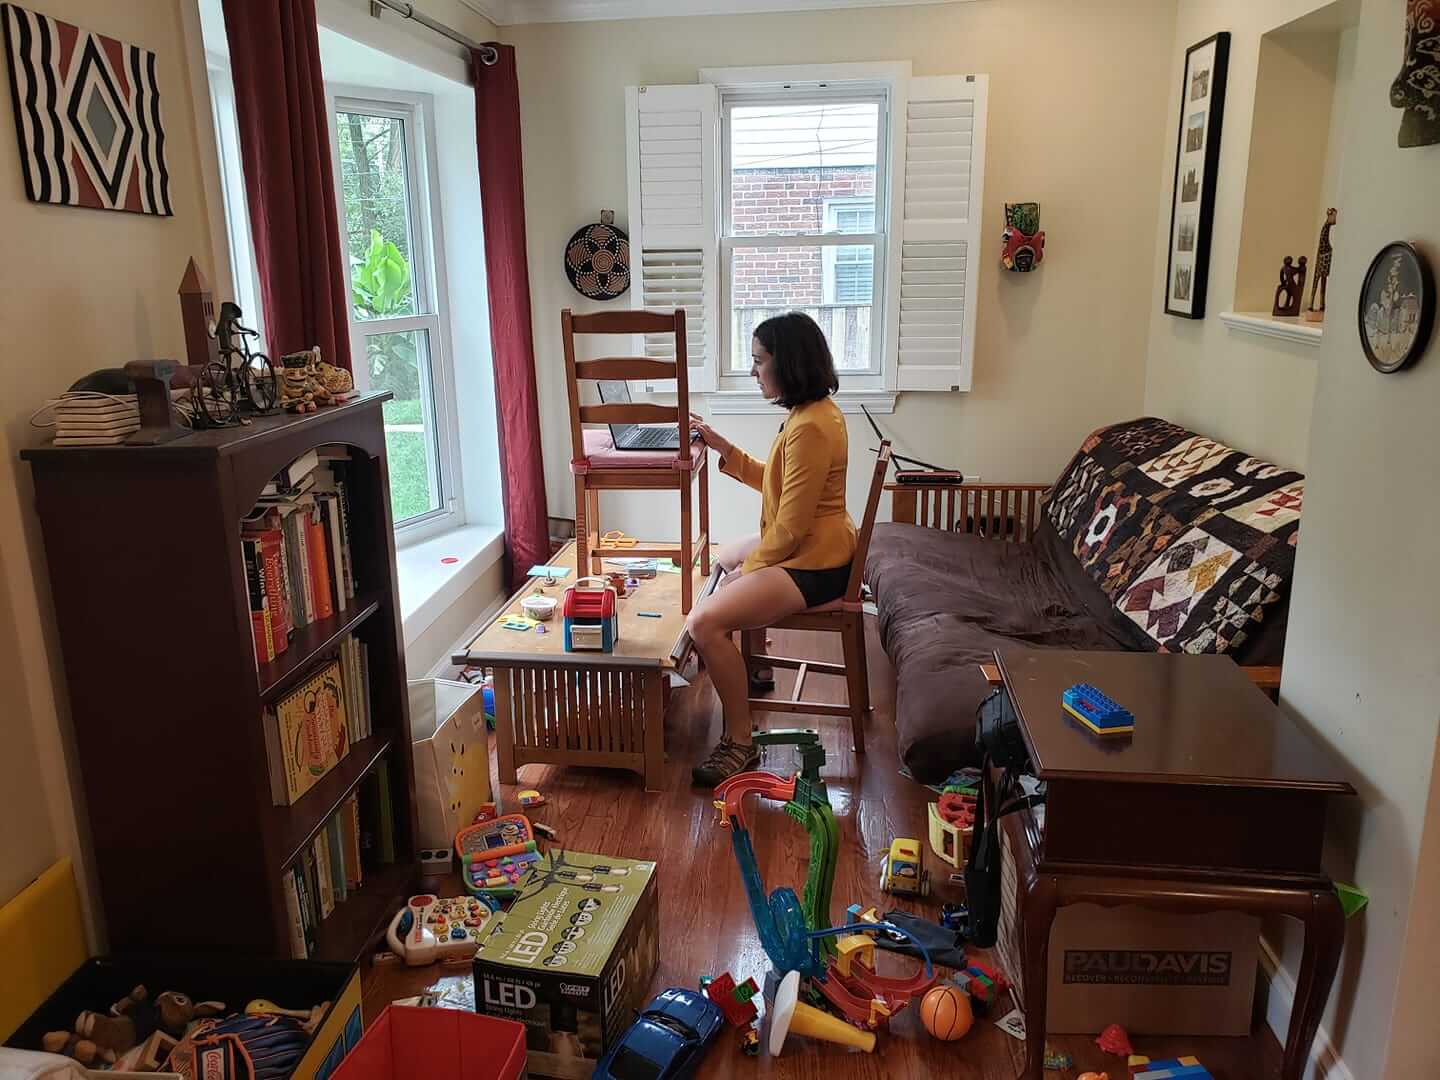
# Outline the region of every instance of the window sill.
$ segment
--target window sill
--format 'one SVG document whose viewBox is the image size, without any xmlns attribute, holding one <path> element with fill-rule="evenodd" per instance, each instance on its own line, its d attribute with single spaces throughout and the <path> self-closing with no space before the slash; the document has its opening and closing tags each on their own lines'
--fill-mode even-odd
<svg viewBox="0 0 1440 1080">
<path fill-rule="evenodd" d="M 461 526 L 401 548 L 396 553 L 397 576 L 404 639 L 407 646 L 425 632 L 448 607 L 503 556 L 503 530 L 500 526 L 480 524 Z"/>
<path fill-rule="evenodd" d="M 1304 321 L 1303 317 L 1281 317 L 1258 312 L 1222 312 L 1218 318 L 1232 331 L 1279 339 L 1315 347 L 1319 346 L 1322 340 L 1324 324 Z"/>
<path fill-rule="evenodd" d="M 702 396 L 708 401 L 711 415 L 768 415 L 779 411 L 777 407 L 753 391 L 717 391 Z M 841 389 L 832 398 L 843 414 L 860 414 L 862 405 L 873 414 L 893 414 L 898 396 L 897 392 L 876 390 L 856 390 L 848 391 Z"/>
</svg>

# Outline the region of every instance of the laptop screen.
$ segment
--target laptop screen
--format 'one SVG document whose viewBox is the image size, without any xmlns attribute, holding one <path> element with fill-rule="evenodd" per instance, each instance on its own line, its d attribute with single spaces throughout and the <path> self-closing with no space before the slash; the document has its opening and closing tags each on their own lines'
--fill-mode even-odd
<svg viewBox="0 0 1440 1080">
<path fill-rule="evenodd" d="M 631 400 L 627 380 L 597 380 L 601 403 L 628 404 Z M 609 427 L 613 445 L 621 445 L 623 440 L 630 436 L 630 432 L 639 425 L 631 424 L 610 424 Z"/>
</svg>

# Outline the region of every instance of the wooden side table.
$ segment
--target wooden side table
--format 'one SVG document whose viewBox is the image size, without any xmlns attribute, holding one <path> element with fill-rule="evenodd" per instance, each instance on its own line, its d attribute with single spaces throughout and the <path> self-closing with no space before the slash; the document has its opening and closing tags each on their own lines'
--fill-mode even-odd
<svg viewBox="0 0 1440 1080">
<path fill-rule="evenodd" d="M 1230 659 L 1226 657 L 1017 649 L 997 652 L 1000 674 L 1014 704 L 1033 766 L 1048 788 L 1043 832 L 1028 811 L 1002 818 L 1008 849 L 1015 855 L 1028 1058 L 1024 1078 L 1041 1080 L 1046 1024 L 1049 934 L 1057 909 L 1081 901 L 1108 906 L 1133 904 L 1179 912 L 1229 910 L 1292 916 L 1304 925 L 1304 947 L 1281 1072 L 1284 1080 L 1300 1080 L 1339 961 L 1344 931 L 1342 909 L 1321 861 L 1327 796 L 1355 794 L 1334 757 L 1277 708 Z M 1061 692 L 1080 681 L 1092 684 L 1135 714 L 1134 735 L 1104 738 L 1092 735 L 1061 709 Z"/>
<path fill-rule="evenodd" d="M 518 591 L 466 649 L 451 658 L 458 664 L 478 664 L 494 670 L 498 775 L 500 783 L 515 784 L 517 767 L 532 763 L 580 765 L 630 770 L 644 777 L 646 790 L 661 790 L 664 785 L 663 724 L 669 676 L 685 658 L 674 656 L 686 622 L 681 610 L 681 573 L 659 573 L 619 600 L 620 637 L 612 652 L 565 652 L 561 614 L 544 624 L 547 633 L 511 630 L 502 625 L 507 615 L 522 614 L 520 601 L 540 588 L 559 602 L 566 586 L 575 582 L 576 546 L 572 540 L 550 563 L 569 567 L 571 574 L 550 587 L 533 581 Z M 691 570 L 693 594 L 702 596 L 710 581 Z"/>
</svg>

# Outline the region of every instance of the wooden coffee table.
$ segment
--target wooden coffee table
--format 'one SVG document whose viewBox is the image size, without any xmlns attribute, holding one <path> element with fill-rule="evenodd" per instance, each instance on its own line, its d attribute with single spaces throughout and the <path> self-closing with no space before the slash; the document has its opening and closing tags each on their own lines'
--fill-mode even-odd
<svg viewBox="0 0 1440 1080">
<path fill-rule="evenodd" d="M 1040 1080 L 1045 1035 L 1049 936 L 1057 908 L 1073 903 L 1134 904 L 1184 912 L 1231 910 L 1292 916 L 1304 925 L 1304 944 L 1281 1073 L 1283 1080 L 1299 1080 L 1338 965 L 1345 928 L 1340 903 L 1321 863 L 1327 799 L 1355 793 L 1337 759 L 1268 699 L 1228 657 L 1015 649 L 997 652 L 998 670 L 1015 707 L 1034 771 L 1048 786 L 1043 831 L 1028 810 L 1001 817 L 1003 847 L 1015 857 L 1018 904 L 1018 944 L 1028 1049 L 1026 1079 Z M 1135 716 L 1133 736 L 1094 737 L 1061 709 L 1061 691 L 1079 682 L 1091 683 Z"/>
<path fill-rule="evenodd" d="M 685 619 L 681 612 L 681 574 L 661 572 L 619 600 L 620 637 L 612 652 L 565 652 L 561 612 L 544 624 L 546 633 L 510 630 L 500 624 L 510 614 L 523 614 L 520 601 L 544 583 L 532 581 L 512 596 L 500 613 L 453 660 L 458 664 L 482 665 L 494 670 L 499 782 L 515 784 L 517 767 L 532 763 L 593 766 L 631 770 L 643 776 L 647 791 L 663 788 L 663 720 L 668 677 L 687 659 L 683 638 Z M 542 591 L 561 602 L 566 586 L 575 582 L 575 544 L 571 541 L 550 563 L 570 568 L 570 575 Z M 692 568 L 692 588 L 702 597 L 711 581 Z"/>
</svg>

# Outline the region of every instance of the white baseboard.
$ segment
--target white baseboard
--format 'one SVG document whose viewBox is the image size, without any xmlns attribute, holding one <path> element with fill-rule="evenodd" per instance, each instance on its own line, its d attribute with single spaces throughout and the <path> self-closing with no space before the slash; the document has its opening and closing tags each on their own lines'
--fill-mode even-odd
<svg viewBox="0 0 1440 1080">
<path fill-rule="evenodd" d="M 1284 969 L 1270 944 L 1262 937 L 1260 941 L 1259 955 L 1262 972 L 1268 983 L 1266 999 L 1266 1023 L 1283 1047 L 1286 1040 L 1294 1002 L 1296 986 L 1294 976 Z M 1317 1031 L 1303 1074 L 1303 1080 L 1355 1080 L 1332 1041 L 1329 1032 L 1322 1022 Z"/>
</svg>

